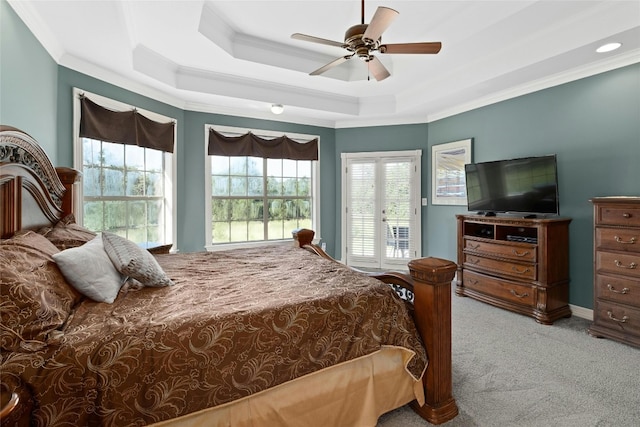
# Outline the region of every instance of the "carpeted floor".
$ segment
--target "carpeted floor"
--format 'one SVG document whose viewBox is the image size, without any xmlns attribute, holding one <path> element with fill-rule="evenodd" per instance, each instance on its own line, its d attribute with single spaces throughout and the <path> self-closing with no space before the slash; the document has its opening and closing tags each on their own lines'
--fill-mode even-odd
<svg viewBox="0 0 640 427">
<path fill-rule="evenodd" d="M 506 427 L 523 426 L 584 427 L 595 426 L 640 427 L 640 349 L 605 339 L 594 338 L 586 334 L 590 321 L 574 317 L 557 321 L 552 327 L 539 324 L 532 319 L 470 299 L 453 295 L 452 301 L 453 393 L 459 407 L 459 416 L 441 426 L 448 427 Z M 377 427 L 414 427 L 430 425 L 405 406 L 381 417 Z"/>
</svg>

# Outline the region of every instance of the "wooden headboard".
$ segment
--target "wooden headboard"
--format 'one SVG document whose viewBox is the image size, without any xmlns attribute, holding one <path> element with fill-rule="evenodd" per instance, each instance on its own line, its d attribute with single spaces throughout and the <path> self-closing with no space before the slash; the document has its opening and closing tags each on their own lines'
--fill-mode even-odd
<svg viewBox="0 0 640 427">
<path fill-rule="evenodd" d="M 70 168 L 55 168 L 44 151 L 30 135 L 18 129 L 0 124 L 0 238 L 8 238 L 20 229 L 35 229 L 53 224 L 66 215 L 75 211 L 75 186 L 81 176 L 80 172 Z"/>
</svg>

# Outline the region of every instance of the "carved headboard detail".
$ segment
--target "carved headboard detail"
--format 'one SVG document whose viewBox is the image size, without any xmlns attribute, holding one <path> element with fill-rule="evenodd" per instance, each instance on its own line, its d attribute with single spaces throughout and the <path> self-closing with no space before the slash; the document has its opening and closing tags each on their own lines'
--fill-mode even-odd
<svg viewBox="0 0 640 427">
<path fill-rule="evenodd" d="M 31 136 L 16 128 L 0 125 L 0 238 L 8 238 L 21 229 L 32 229 L 54 224 L 73 209 L 73 191 L 69 191 L 80 177 L 80 173 L 70 168 L 55 169 L 45 152 Z M 60 180 L 61 175 L 65 181 Z"/>
</svg>

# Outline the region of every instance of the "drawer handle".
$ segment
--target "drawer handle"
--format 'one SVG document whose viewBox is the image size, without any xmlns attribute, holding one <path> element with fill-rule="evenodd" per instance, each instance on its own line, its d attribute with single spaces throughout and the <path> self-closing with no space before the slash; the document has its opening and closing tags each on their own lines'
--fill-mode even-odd
<svg viewBox="0 0 640 427">
<path fill-rule="evenodd" d="M 480 259 L 476 258 L 470 258 L 469 257 L 468 262 L 474 265 L 476 265 L 480 263 Z"/>
<path fill-rule="evenodd" d="M 618 236 L 614 236 L 615 239 L 617 243 L 626 244 L 634 244 L 636 241 L 636 237 L 631 237 L 630 240 L 626 241 L 625 241 L 621 238 Z"/>
<path fill-rule="evenodd" d="M 523 257 L 529 255 L 530 253 L 529 251 L 519 252 L 517 250 L 513 249 L 513 253 L 517 256 L 519 257 Z"/>
<path fill-rule="evenodd" d="M 469 248 L 474 250 L 479 248 L 482 245 L 478 244 L 469 243 Z"/>
<path fill-rule="evenodd" d="M 623 217 L 628 219 L 629 218 L 633 217 L 632 216 L 630 213 L 626 213 L 626 212 L 622 214 Z"/>
<path fill-rule="evenodd" d="M 524 270 L 518 270 L 514 265 L 511 270 L 519 274 L 525 274 L 531 271 L 529 268 L 524 268 Z"/>
<path fill-rule="evenodd" d="M 614 317 L 611 311 L 607 311 L 608 317 L 612 320 L 619 323 L 626 323 L 629 319 L 629 317 L 625 315 L 622 319 L 617 319 L 619 318 Z"/>
<path fill-rule="evenodd" d="M 632 262 L 627 266 L 623 265 L 619 260 L 614 260 L 615 265 L 620 268 L 631 269 L 635 269 L 638 265 L 637 263 L 633 262 Z"/>
<path fill-rule="evenodd" d="M 529 294 L 526 292 L 522 294 L 518 294 L 515 290 L 511 289 L 510 292 L 510 293 L 518 298 L 524 298 L 528 296 Z"/>
<path fill-rule="evenodd" d="M 611 284 L 607 284 L 607 289 L 608 287 L 609 291 L 620 294 L 626 294 L 630 292 L 630 289 L 625 287 L 620 291 L 615 289 Z"/>
<path fill-rule="evenodd" d="M 474 279 L 467 279 L 467 282 L 470 284 L 475 285 L 479 283 L 478 280 Z"/>
</svg>

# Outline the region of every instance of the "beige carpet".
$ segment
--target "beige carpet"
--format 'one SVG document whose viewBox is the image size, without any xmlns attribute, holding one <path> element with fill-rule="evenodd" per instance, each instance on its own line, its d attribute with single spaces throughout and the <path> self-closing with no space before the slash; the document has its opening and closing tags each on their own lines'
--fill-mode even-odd
<svg viewBox="0 0 640 427">
<path fill-rule="evenodd" d="M 587 335 L 588 321 L 575 317 L 558 321 L 552 326 L 541 325 L 529 318 L 470 299 L 453 295 L 452 302 L 453 393 L 461 413 L 442 427 L 500 427 L 527 426 L 582 427 L 595 426 L 640 427 L 640 349 L 605 339 L 597 339 Z M 415 427 L 429 425 L 406 406 L 381 417 L 377 427 Z"/>
</svg>

